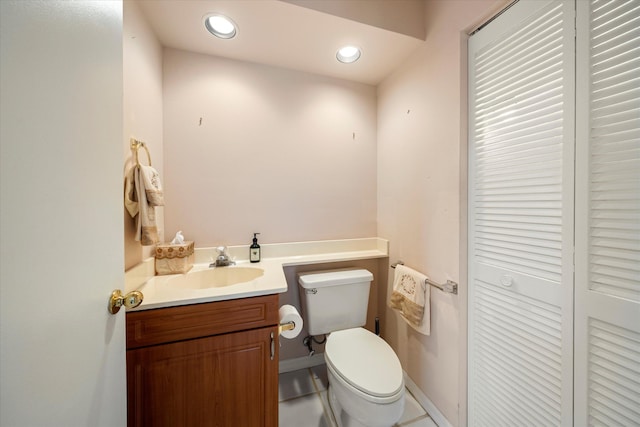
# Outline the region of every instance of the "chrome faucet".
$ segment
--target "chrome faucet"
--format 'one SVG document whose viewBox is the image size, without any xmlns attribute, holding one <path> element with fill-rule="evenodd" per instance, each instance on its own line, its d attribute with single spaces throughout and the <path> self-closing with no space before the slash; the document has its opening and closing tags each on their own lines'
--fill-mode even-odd
<svg viewBox="0 0 640 427">
<path fill-rule="evenodd" d="M 220 246 L 215 249 L 218 251 L 218 255 L 214 263 L 210 263 L 209 267 L 221 267 L 226 266 L 235 265 L 235 261 L 233 261 L 227 253 L 227 246 Z"/>
</svg>

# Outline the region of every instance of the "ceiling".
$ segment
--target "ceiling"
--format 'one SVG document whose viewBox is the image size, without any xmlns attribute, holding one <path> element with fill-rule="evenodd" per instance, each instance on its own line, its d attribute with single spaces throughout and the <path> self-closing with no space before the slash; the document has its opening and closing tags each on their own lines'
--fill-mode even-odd
<svg viewBox="0 0 640 427">
<path fill-rule="evenodd" d="M 405 34 L 395 25 L 395 30 L 384 29 L 394 25 L 379 25 L 383 21 L 392 21 L 394 16 L 406 20 L 409 15 L 417 15 L 410 9 L 423 0 L 333 0 L 336 6 L 351 4 L 349 19 L 330 13 L 303 6 L 305 0 L 290 1 L 270 0 L 136 0 L 162 45 L 167 47 L 318 74 L 374 85 L 378 84 L 411 54 L 424 41 L 419 37 Z M 204 17 L 214 12 L 222 14 L 232 19 L 238 26 L 238 33 L 235 38 L 226 40 L 215 38 L 204 27 Z M 360 60 L 351 64 L 339 63 L 335 57 L 337 49 L 348 44 L 360 46 L 362 53 Z M 378 6 L 377 21 L 369 19 L 354 20 L 354 7 L 369 8 Z M 389 19 L 380 14 L 387 13 Z M 418 16 L 423 22 L 425 16 Z"/>
</svg>

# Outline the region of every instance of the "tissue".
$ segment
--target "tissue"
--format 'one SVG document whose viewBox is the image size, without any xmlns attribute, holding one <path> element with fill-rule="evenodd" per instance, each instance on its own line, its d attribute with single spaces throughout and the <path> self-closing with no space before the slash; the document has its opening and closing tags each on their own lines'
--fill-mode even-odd
<svg viewBox="0 0 640 427">
<path fill-rule="evenodd" d="M 184 244 L 185 241 L 183 236 L 182 231 L 178 231 L 175 236 L 173 240 L 169 243 L 174 244 Z"/>
</svg>

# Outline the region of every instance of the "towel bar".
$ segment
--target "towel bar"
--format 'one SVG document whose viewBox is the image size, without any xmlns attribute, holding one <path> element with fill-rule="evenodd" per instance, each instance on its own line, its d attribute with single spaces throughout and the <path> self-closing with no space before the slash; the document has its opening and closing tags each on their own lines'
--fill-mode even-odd
<svg viewBox="0 0 640 427">
<path fill-rule="evenodd" d="M 448 279 L 445 284 L 440 284 L 431 280 L 428 277 L 424 282 L 429 285 L 437 288 L 447 293 L 458 294 L 458 284 Z M 397 265 L 404 265 L 403 261 L 399 261 L 394 264 L 391 264 L 390 268 L 396 268 Z"/>
</svg>

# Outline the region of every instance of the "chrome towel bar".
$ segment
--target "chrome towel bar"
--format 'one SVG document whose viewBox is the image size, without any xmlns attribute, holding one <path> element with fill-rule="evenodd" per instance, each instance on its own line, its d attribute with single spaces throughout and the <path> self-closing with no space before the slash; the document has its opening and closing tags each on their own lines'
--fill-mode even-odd
<svg viewBox="0 0 640 427">
<path fill-rule="evenodd" d="M 429 285 L 437 288 L 447 293 L 458 294 L 458 284 L 448 279 L 445 284 L 440 284 L 431 280 L 428 277 L 424 282 Z M 391 268 L 396 268 L 397 265 L 404 265 L 404 262 L 400 261 L 390 265 Z"/>
</svg>

